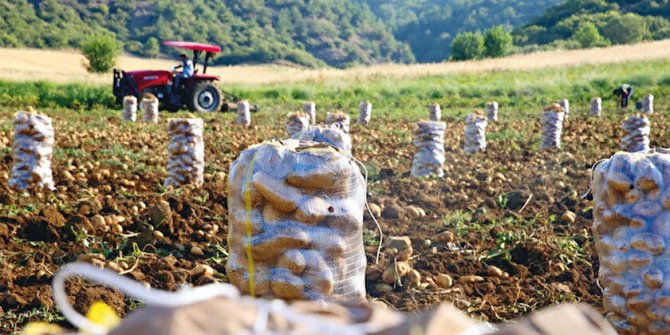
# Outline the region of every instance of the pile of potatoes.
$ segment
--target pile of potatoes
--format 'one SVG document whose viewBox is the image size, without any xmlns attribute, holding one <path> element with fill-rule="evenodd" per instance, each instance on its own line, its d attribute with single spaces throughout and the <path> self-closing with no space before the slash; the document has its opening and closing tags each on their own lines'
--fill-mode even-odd
<svg viewBox="0 0 670 335">
<path fill-rule="evenodd" d="M 492 122 L 497 122 L 498 120 L 498 114 L 499 106 L 498 102 L 494 101 L 490 102 L 489 101 L 486 105 L 487 116 L 489 121 Z"/>
<path fill-rule="evenodd" d="M 486 128 L 488 124 L 487 119 L 482 112 L 478 112 L 471 114 L 466 118 L 465 127 L 465 139 L 464 150 L 466 154 L 474 154 L 478 152 L 486 150 Z"/>
<path fill-rule="evenodd" d="M 604 306 L 609 320 L 621 334 L 670 334 L 670 287 L 667 282 L 670 277 L 670 249 L 668 243 L 670 239 L 670 155 L 663 153 L 630 153 L 620 152 L 598 166 L 594 173 L 593 191 L 595 205 L 593 231 L 600 263 L 599 279 L 603 289 Z"/>
<path fill-rule="evenodd" d="M 292 138 L 297 140 L 318 142 L 328 144 L 346 153 L 350 153 L 352 148 L 352 141 L 349 135 L 336 126 L 327 127 L 317 126 L 310 126 L 307 130 L 300 133 L 295 134 Z"/>
<path fill-rule="evenodd" d="M 559 149 L 561 146 L 561 138 L 563 126 L 563 122 L 566 115 L 564 108 L 557 104 L 552 104 L 544 108 L 541 147 L 542 150 L 553 149 Z"/>
<path fill-rule="evenodd" d="M 310 124 L 310 118 L 309 114 L 300 112 L 293 112 L 288 114 L 286 123 L 285 128 L 290 138 L 295 135 L 308 129 Z"/>
<path fill-rule="evenodd" d="M 351 157 L 324 143 L 290 140 L 282 142 L 272 141 L 250 147 L 232 164 L 228 179 L 229 258 L 226 267 L 230 282 L 243 293 L 263 297 L 273 297 L 290 300 L 323 300 L 341 302 L 359 302 L 365 300 L 365 274 L 366 262 L 362 233 L 366 193 L 365 181 L 358 167 Z"/>
<path fill-rule="evenodd" d="M 203 120 L 199 118 L 192 118 L 190 119 L 170 119 L 168 122 L 168 134 L 169 138 L 168 151 L 168 175 L 164 183 L 167 186 L 178 186 L 188 184 L 192 184 L 198 186 L 202 185 L 204 181 L 204 172 L 205 160 L 203 134 L 204 126 Z"/>
<path fill-rule="evenodd" d="M 429 119 L 432 121 L 440 121 L 441 119 L 441 106 L 437 103 L 432 103 L 429 108 Z"/>
<path fill-rule="evenodd" d="M 316 123 L 316 106 L 315 102 L 311 101 L 309 102 L 305 102 L 303 106 L 303 112 L 309 115 L 311 125 L 315 125 Z"/>
<path fill-rule="evenodd" d="M 344 133 L 349 134 L 350 130 L 350 116 L 344 113 L 340 112 L 333 113 L 327 113 L 326 124 L 330 126 L 337 127 L 343 131 Z"/>
<path fill-rule="evenodd" d="M 420 121 L 415 129 L 413 143 L 417 151 L 414 157 L 411 173 L 412 176 L 417 177 L 435 176 L 442 177 L 444 173 L 443 167 L 446 159 L 444 150 L 446 123 L 435 121 Z"/>
<path fill-rule="evenodd" d="M 622 122 L 621 128 L 627 133 L 622 139 L 621 149 L 628 152 L 647 152 L 650 148 L 650 132 L 651 132 L 649 119 L 642 115 L 633 115 Z"/>
<path fill-rule="evenodd" d="M 54 130 L 51 120 L 48 116 L 30 111 L 28 112 L 20 111 L 16 114 L 14 122 L 14 132 L 13 153 L 14 163 L 9 181 L 9 186 L 17 190 L 36 189 L 47 189 L 54 190 L 54 185 L 51 164 L 51 160 L 53 152 L 54 138 Z"/>
<path fill-rule="evenodd" d="M 594 117 L 600 117 L 602 113 L 602 98 L 598 97 L 595 97 L 591 99 L 590 108 L 590 115 Z"/>
<path fill-rule="evenodd" d="M 131 95 L 123 97 L 123 107 L 122 120 L 129 122 L 135 122 L 137 117 L 137 98 Z"/>
<path fill-rule="evenodd" d="M 371 119 L 372 108 L 372 104 L 368 101 L 362 101 L 359 105 L 359 115 L 358 124 L 363 125 L 368 125 Z"/>
<path fill-rule="evenodd" d="M 157 97 L 152 94 L 146 94 L 143 98 L 140 104 L 143 112 L 143 119 L 145 123 L 150 123 L 157 124 L 159 120 L 159 101 Z"/>
</svg>

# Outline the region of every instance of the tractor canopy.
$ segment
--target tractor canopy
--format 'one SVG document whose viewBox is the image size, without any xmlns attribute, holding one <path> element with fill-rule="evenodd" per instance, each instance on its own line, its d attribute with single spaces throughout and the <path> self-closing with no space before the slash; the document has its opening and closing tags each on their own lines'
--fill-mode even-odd
<svg viewBox="0 0 670 335">
<path fill-rule="evenodd" d="M 220 46 L 207 44 L 193 42 L 177 41 L 164 41 L 164 46 L 179 48 L 196 51 L 202 51 L 210 53 L 217 53 L 221 51 Z"/>
</svg>

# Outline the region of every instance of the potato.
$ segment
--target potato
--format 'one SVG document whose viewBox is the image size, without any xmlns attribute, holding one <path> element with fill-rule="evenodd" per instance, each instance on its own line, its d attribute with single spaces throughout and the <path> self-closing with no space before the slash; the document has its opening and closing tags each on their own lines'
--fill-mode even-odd
<svg viewBox="0 0 670 335">
<path fill-rule="evenodd" d="M 324 200 L 317 196 L 305 198 L 300 204 L 295 212 L 295 218 L 296 220 L 305 224 L 316 224 L 323 221 L 330 213 L 334 212 L 334 207 Z"/>
<path fill-rule="evenodd" d="M 300 227 L 289 225 L 281 225 L 273 228 L 273 230 L 269 230 L 252 238 L 252 245 L 251 249 L 254 259 L 263 261 L 278 258 L 285 250 L 292 249 L 298 249 L 307 247 L 311 242 L 308 234 Z"/>
<path fill-rule="evenodd" d="M 307 265 L 306 260 L 302 252 L 294 249 L 295 250 L 289 250 L 280 257 L 277 264 L 280 268 L 284 268 L 289 270 L 292 274 L 298 275 L 302 274 L 305 270 Z"/>
<path fill-rule="evenodd" d="M 298 205 L 302 199 L 302 193 L 297 189 L 288 185 L 283 181 L 274 178 L 263 172 L 259 172 L 254 174 L 252 182 L 254 186 L 262 196 L 278 210 L 287 213 L 292 212 L 297 209 Z"/>
<path fill-rule="evenodd" d="M 295 299 L 300 299 L 304 298 L 305 285 L 302 279 L 288 272 L 289 271 L 276 270 L 272 277 L 271 285 L 271 290 L 277 297 L 290 300 Z"/>
</svg>

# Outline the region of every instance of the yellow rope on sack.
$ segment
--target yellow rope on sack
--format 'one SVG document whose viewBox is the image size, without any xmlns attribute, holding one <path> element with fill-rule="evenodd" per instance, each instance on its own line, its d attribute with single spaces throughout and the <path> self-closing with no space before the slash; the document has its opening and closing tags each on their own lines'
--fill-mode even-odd
<svg viewBox="0 0 670 335">
<path fill-rule="evenodd" d="M 255 297 L 254 264 L 251 247 L 252 239 L 251 213 L 252 209 L 252 201 L 250 187 L 251 180 L 256 158 L 256 154 L 254 153 L 245 177 L 245 185 L 244 198 L 246 215 L 245 216 L 246 240 L 245 244 L 244 244 L 247 257 L 248 267 L 248 274 L 249 292 L 251 297 Z"/>
</svg>

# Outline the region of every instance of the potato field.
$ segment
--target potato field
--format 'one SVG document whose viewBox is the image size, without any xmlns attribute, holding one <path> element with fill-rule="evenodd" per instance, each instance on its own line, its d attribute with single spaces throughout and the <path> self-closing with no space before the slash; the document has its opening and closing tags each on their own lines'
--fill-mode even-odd
<svg viewBox="0 0 670 335">
<path fill-rule="evenodd" d="M 518 117 L 502 103 L 497 122 L 489 122 L 486 132 L 487 150 L 467 156 L 464 151 L 464 117 L 451 117 L 447 108 L 442 111 L 446 124 L 444 178 L 415 178 L 410 175 L 415 150 L 412 135 L 419 118 L 376 118 L 374 109 L 369 125 L 351 124 L 352 155 L 366 167 L 368 207 L 380 225 L 384 241 L 378 261 L 379 229 L 368 212 L 365 216 L 363 235 L 367 260 L 366 281 L 367 298 L 404 311 L 424 310 L 440 302 L 450 302 L 473 317 L 490 322 L 503 322 L 560 302 L 583 301 L 602 311 L 602 293 L 596 279 L 599 266 L 591 231 L 594 207 L 589 192 L 593 164 L 617 152 L 624 134 L 619 124 L 629 115 L 605 108 L 601 118 L 588 116 L 588 102 L 574 102 L 564 123 L 561 150 L 540 150 L 542 105 L 537 105 L 536 117 Z M 235 123 L 234 113 L 196 115 L 204 119 L 205 168 L 203 186 L 165 187 L 168 137 L 167 118 L 183 115 L 161 112 L 159 124 L 121 122 L 121 110 L 76 111 L 61 109 L 40 109 L 54 120 L 55 140 L 52 164 L 55 191 L 23 192 L 11 189 L 8 184 L 13 162 L 12 150 L 14 109 L 3 107 L 0 117 L 0 333 L 15 333 L 30 320 L 64 322 L 54 307 L 50 284 L 53 274 L 64 264 L 82 260 L 160 289 L 175 290 L 185 284 L 197 285 L 229 281 L 226 273 L 228 221 L 227 178 L 231 164 L 247 147 L 272 139 L 286 139 L 286 113 L 264 111 L 253 114 L 250 128 Z M 103 300 L 121 316 L 142 305 L 116 291 L 73 279 L 66 288 L 77 311 L 85 312 L 93 301 Z M 669 118 L 661 113 L 651 115 L 651 147 L 670 146 Z M 387 269 L 400 261 L 408 268 L 388 279 Z M 664 111 L 668 104 L 658 98 L 655 110 Z M 326 106 L 317 112 L 317 122 L 324 122 Z"/>
</svg>

